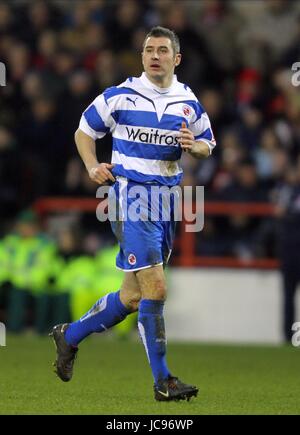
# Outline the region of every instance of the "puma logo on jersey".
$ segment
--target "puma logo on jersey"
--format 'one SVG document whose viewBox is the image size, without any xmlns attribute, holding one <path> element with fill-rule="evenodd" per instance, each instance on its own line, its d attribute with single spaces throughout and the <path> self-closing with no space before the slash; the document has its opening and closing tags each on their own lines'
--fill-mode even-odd
<svg viewBox="0 0 300 435">
<path fill-rule="evenodd" d="M 138 98 L 137 96 L 135 99 L 135 100 L 130 99 L 132 98 L 126 97 L 126 101 L 127 100 L 134 104 L 135 108 L 136 107 L 136 103 L 135 103 Z"/>
</svg>

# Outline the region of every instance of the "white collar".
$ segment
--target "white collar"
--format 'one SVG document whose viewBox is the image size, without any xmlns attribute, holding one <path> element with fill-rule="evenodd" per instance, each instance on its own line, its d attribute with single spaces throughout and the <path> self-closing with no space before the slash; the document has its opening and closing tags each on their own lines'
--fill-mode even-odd
<svg viewBox="0 0 300 435">
<path fill-rule="evenodd" d="M 173 79 L 170 87 L 166 88 L 162 88 L 155 85 L 148 79 L 145 72 L 144 71 L 140 77 L 140 78 L 143 84 L 147 87 L 155 91 L 160 94 L 166 94 L 170 92 L 170 91 L 174 86 L 177 82 L 177 77 L 174 73 L 173 78 Z"/>
</svg>

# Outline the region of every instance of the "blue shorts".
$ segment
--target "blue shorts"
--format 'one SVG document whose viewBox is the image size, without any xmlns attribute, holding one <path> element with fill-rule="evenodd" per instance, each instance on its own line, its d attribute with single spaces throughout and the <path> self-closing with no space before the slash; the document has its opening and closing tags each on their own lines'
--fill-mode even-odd
<svg viewBox="0 0 300 435">
<path fill-rule="evenodd" d="M 116 267 L 124 271 L 135 271 L 157 265 L 166 265 L 171 254 L 175 233 L 174 206 L 174 198 L 172 194 L 168 203 L 168 210 L 167 214 L 161 214 L 165 205 L 162 205 L 162 195 L 153 197 L 151 193 L 152 184 L 140 184 L 118 176 L 117 180 L 111 187 L 109 193 L 109 202 L 116 200 L 116 205 L 115 218 L 110 218 L 112 230 L 118 241 L 120 249 L 116 259 Z M 143 189 L 141 194 L 136 195 L 131 188 L 138 189 Z M 132 215 L 132 210 L 136 211 L 140 219 L 136 219 L 137 214 Z M 165 218 L 169 213 L 170 219 Z"/>
</svg>

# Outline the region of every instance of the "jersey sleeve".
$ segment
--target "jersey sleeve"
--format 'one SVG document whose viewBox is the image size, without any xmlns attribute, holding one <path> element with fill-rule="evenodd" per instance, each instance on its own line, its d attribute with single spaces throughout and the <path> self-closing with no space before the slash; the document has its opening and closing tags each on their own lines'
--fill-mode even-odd
<svg viewBox="0 0 300 435">
<path fill-rule="evenodd" d="M 216 145 L 216 143 L 209 118 L 202 105 L 198 101 L 195 106 L 196 106 L 195 114 L 195 118 L 190 124 L 189 128 L 193 132 L 196 141 L 200 141 L 206 142 L 209 148 L 210 153 L 211 155 L 213 150 Z"/>
<path fill-rule="evenodd" d="M 115 122 L 112 116 L 112 109 L 105 98 L 104 94 L 101 94 L 91 103 L 83 113 L 81 117 L 79 125 L 79 129 L 95 140 L 103 137 L 114 128 Z"/>
</svg>

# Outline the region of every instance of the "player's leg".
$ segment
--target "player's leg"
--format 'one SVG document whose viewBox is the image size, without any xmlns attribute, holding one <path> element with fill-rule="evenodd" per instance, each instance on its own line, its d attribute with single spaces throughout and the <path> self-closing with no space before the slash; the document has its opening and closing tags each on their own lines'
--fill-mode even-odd
<svg viewBox="0 0 300 435">
<path fill-rule="evenodd" d="M 188 400 L 193 396 L 197 396 L 198 391 L 197 387 L 183 383 L 177 378 L 171 375 L 166 362 L 166 338 L 163 312 L 164 304 L 167 294 L 166 282 L 162 265 L 145 269 L 137 272 L 137 278 L 142 296 L 139 306 L 138 324 L 139 330 L 148 358 L 152 371 L 154 379 L 154 389 L 155 399 L 159 401 L 184 400 Z"/>
<path fill-rule="evenodd" d="M 125 319 L 127 315 L 137 310 L 137 305 L 140 298 L 140 294 L 136 278 L 132 272 L 127 272 L 124 277 L 121 289 L 116 292 L 109 293 L 102 297 L 92 306 L 90 310 L 77 321 L 70 324 L 66 330 L 65 335 L 65 339 L 69 345 L 76 346 L 85 338 L 93 332 L 102 332 L 110 328 Z"/>
<path fill-rule="evenodd" d="M 167 378 L 170 374 L 165 358 L 166 352 L 166 345 L 165 328 L 163 314 L 164 302 L 166 298 L 166 284 L 162 265 L 153 267 L 138 271 L 136 275 L 140 288 L 142 296 L 139 307 L 138 322 L 139 331 L 146 351 L 153 375 L 155 384 Z"/>
<path fill-rule="evenodd" d="M 134 272 L 125 272 L 123 281 L 121 286 L 120 293 L 120 299 L 123 305 L 131 312 L 137 312 L 138 308 L 141 297 L 141 293 L 137 278 Z"/>
<path fill-rule="evenodd" d="M 114 334 L 119 338 L 124 338 L 128 336 L 129 332 L 133 330 L 137 323 L 137 311 L 140 298 L 140 293 L 136 278 L 134 273 L 130 272 L 124 274 L 125 276 L 122 283 L 120 293 L 120 299 L 122 303 L 130 309 L 133 314 L 128 316 L 121 322 L 114 326 Z"/>
<path fill-rule="evenodd" d="M 52 333 L 57 350 L 57 358 L 54 364 L 56 368 L 57 375 L 64 381 L 69 381 L 72 377 L 74 362 L 78 348 L 78 344 L 89 335 L 94 332 L 102 332 L 110 328 L 125 319 L 127 315 L 137 310 L 140 297 L 138 284 L 133 272 L 126 273 L 120 290 L 114 293 L 110 293 L 99 299 L 89 311 L 77 321 L 70 324 L 57 325 L 53 328 Z"/>
</svg>

